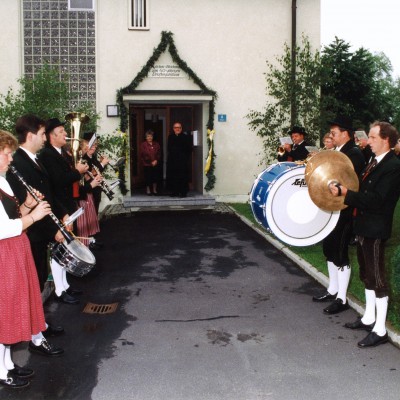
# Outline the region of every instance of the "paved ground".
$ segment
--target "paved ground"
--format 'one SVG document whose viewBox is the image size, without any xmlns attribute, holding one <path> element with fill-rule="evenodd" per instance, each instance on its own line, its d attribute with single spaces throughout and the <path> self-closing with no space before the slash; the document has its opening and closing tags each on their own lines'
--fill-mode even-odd
<svg viewBox="0 0 400 400">
<path fill-rule="evenodd" d="M 0 389 L 0 399 L 136 400 L 284 400 L 399 399 L 400 383 L 400 350 L 390 344 L 371 349 L 357 349 L 356 342 L 365 336 L 365 332 L 353 332 L 342 327 L 343 323 L 356 319 L 356 313 L 351 310 L 337 316 L 328 317 L 322 313 L 323 306 L 311 302 L 311 295 L 322 287 L 233 214 L 208 211 L 160 212 L 134 213 L 105 220 L 102 226 L 103 237 L 107 237 L 107 248 L 96 253 L 98 265 L 86 278 L 74 280 L 74 284 L 85 291 L 80 306 L 59 305 L 50 300 L 46 305 L 48 319 L 64 324 L 67 334 L 51 341 L 67 350 L 63 357 L 51 359 L 28 353 L 25 345 L 19 345 L 15 352 L 15 359 L 21 364 L 31 365 L 37 371 L 30 388 L 18 392 Z M 87 302 L 99 304 L 119 303 L 116 313 L 103 315 L 82 313 Z"/>
</svg>

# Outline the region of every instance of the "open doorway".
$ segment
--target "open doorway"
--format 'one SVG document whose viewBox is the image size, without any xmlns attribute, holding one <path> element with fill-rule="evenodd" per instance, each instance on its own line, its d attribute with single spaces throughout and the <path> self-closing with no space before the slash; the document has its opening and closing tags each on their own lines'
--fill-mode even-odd
<svg viewBox="0 0 400 400">
<path fill-rule="evenodd" d="M 162 157 L 159 175 L 158 191 L 166 193 L 168 189 L 166 185 L 167 157 L 167 148 L 168 136 L 172 131 L 172 127 L 175 122 L 181 122 L 184 134 L 190 135 L 195 140 L 192 153 L 192 157 L 190 165 L 191 171 L 190 175 L 191 177 L 189 190 L 200 193 L 203 193 L 203 174 L 202 170 L 203 166 L 202 125 L 202 104 L 131 104 L 129 108 L 130 124 L 129 128 L 130 142 L 130 181 L 131 193 L 144 193 L 145 185 L 143 167 L 140 158 L 140 145 L 145 139 L 145 132 L 151 129 L 154 133 L 154 140 L 160 144 Z"/>
</svg>

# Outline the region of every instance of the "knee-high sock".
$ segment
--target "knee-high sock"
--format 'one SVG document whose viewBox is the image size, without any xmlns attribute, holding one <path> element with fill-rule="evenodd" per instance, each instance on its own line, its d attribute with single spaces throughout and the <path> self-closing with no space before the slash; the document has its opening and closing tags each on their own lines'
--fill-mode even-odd
<svg viewBox="0 0 400 400">
<path fill-rule="evenodd" d="M 63 269 L 57 261 L 53 259 L 52 258 L 50 264 L 53 278 L 55 287 L 55 292 L 57 296 L 61 296 L 62 293 L 65 289 L 63 283 L 62 274 L 63 276 Z"/>
<path fill-rule="evenodd" d="M 11 346 L 7 345 L 9 346 L 5 346 L 5 351 L 4 362 L 5 366 L 8 370 L 12 370 L 14 368 L 14 364 L 12 360 L 11 353 Z"/>
<path fill-rule="evenodd" d="M 375 291 L 366 289 L 365 290 L 366 306 L 364 315 L 363 316 L 361 320 L 363 324 L 369 325 L 375 322 L 376 318 L 375 314 L 376 298 Z"/>
<path fill-rule="evenodd" d="M 386 325 L 385 327 L 387 313 L 388 305 L 388 296 L 381 298 L 376 298 L 376 312 L 377 310 L 376 318 L 376 322 L 374 326 L 373 331 L 379 335 L 380 336 L 384 336 L 386 333 Z"/>
<path fill-rule="evenodd" d="M 5 362 L 5 355 L 6 347 L 4 344 L 0 344 L 0 379 L 5 379 L 7 378 L 8 370 L 6 367 Z"/>
<path fill-rule="evenodd" d="M 344 268 L 342 269 L 338 269 L 338 293 L 337 298 L 338 298 L 342 299 L 343 303 L 347 302 L 346 298 L 347 292 L 347 290 L 349 283 L 351 273 L 351 269 L 350 266 L 344 266 Z"/>
<path fill-rule="evenodd" d="M 63 268 L 62 280 L 63 284 L 64 290 L 67 290 L 70 286 L 67 281 L 67 272 L 65 268 Z"/>
<path fill-rule="evenodd" d="M 332 262 L 328 261 L 327 263 L 329 280 L 329 285 L 327 290 L 330 294 L 335 295 L 338 291 L 338 267 Z"/>
<path fill-rule="evenodd" d="M 42 341 L 46 339 L 44 337 L 41 331 L 38 333 L 31 336 L 31 341 L 32 341 L 34 345 L 39 346 L 42 342 Z"/>
</svg>

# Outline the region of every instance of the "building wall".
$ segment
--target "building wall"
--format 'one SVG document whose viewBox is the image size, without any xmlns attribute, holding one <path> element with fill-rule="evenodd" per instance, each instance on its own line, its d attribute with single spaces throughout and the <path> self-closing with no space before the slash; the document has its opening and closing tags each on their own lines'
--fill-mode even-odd
<svg viewBox="0 0 400 400">
<path fill-rule="evenodd" d="M 255 178 L 262 169 L 259 165 L 262 146 L 259 138 L 249 130 L 245 116 L 250 109 L 261 110 L 265 102 L 265 84 L 266 60 L 273 61 L 277 55 L 281 55 L 284 43 L 291 43 L 291 0 L 253 0 L 249 1 L 229 0 L 208 1 L 198 0 L 185 1 L 181 0 L 150 0 L 150 31 L 131 31 L 127 29 L 128 1 L 121 1 L 111 7 L 108 0 L 97 0 L 97 63 L 98 79 L 97 102 L 98 108 L 103 114 L 100 133 L 109 133 L 117 127 L 118 121 L 114 118 L 106 118 L 106 104 L 115 104 L 116 90 L 129 84 L 147 61 L 160 41 L 162 31 L 171 31 L 180 56 L 206 85 L 217 92 L 216 114 L 227 114 L 227 122 L 215 122 L 216 184 L 212 193 L 226 200 L 245 200 Z M 309 37 L 312 44 L 319 47 L 320 35 L 320 0 L 302 0 L 297 2 L 297 37 L 300 42 L 303 32 Z M 138 89 L 146 88 L 151 84 L 144 82 Z M 188 88 L 192 88 L 193 83 L 188 83 Z"/>
<path fill-rule="evenodd" d="M 216 114 L 227 114 L 227 122 L 215 122 L 216 186 L 211 193 L 227 200 L 245 200 L 255 178 L 263 168 L 260 164 L 261 139 L 249 130 L 245 116 L 250 109 L 261 110 L 266 101 L 265 84 L 266 60 L 272 62 L 282 53 L 284 42 L 291 44 L 291 0 L 148 0 L 150 5 L 150 29 L 143 31 L 128 30 L 128 20 L 129 0 L 96 0 L 95 24 L 96 34 L 96 102 L 98 111 L 102 113 L 99 133 L 110 133 L 118 127 L 119 119 L 106 117 L 106 106 L 116 102 L 116 91 L 128 85 L 146 63 L 161 39 L 161 31 L 171 31 L 180 56 L 206 85 L 217 92 Z M 22 0 L 0 1 L 0 15 L 8 15 L 3 20 L 2 41 L 0 63 L 0 93 L 4 93 L 10 85 L 15 85 L 22 72 L 22 33 L 21 20 Z M 318 48 L 320 41 L 320 0 L 297 0 L 297 38 L 300 43 L 302 33 L 307 35 L 314 46 Z M 164 81 L 164 87 L 194 89 L 193 81 L 171 81 L 167 85 Z M 155 82 L 145 82 L 138 89 L 154 87 Z M 203 134 L 203 148 L 206 153 L 206 135 Z"/>
</svg>

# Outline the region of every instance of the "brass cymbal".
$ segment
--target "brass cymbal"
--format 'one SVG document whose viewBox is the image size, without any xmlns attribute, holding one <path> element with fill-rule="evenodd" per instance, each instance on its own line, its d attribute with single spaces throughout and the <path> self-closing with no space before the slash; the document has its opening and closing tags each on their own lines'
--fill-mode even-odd
<svg viewBox="0 0 400 400">
<path fill-rule="evenodd" d="M 327 150 L 323 150 L 308 158 L 306 161 L 305 175 L 305 179 L 308 185 L 308 180 L 309 176 L 313 173 L 313 171 L 321 165 L 327 163 L 335 165 L 339 163 L 346 165 L 352 169 L 354 168 L 349 158 L 343 153 L 339 151 Z"/>
<path fill-rule="evenodd" d="M 335 181 L 350 190 L 355 191 L 359 191 L 359 181 L 357 175 L 354 170 L 352 164 L 349 167 L 347 161 L 336 159 L 336 162 L 325 162 L 316 167 L 308 177 L 307 185 L 311 200 L 321 209 L 327 211 L 338 211 L 348 207 L 344 203 L 344 196 L 334 197 L 331 193 L 328 187 L 329 183 Z"/>
</svg>

